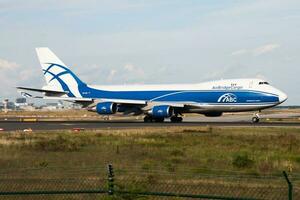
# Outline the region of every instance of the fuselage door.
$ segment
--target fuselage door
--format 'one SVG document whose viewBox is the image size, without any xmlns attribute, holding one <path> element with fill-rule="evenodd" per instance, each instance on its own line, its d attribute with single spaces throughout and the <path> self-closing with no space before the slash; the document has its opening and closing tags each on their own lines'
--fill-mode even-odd
<svg viewBox="0 0 300 200">
<path fill-rule="evenodd" d="M 253 80 L 249 82 L 249 88 L 252 88 L 253 86 Z"/>
</svg>

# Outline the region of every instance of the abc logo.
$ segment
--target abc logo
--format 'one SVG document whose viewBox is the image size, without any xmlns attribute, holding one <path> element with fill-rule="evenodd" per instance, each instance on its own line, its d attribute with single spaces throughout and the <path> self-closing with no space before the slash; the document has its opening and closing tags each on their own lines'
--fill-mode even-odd
<svg viewBox="0 0 300 200">
<path fill-rule="evenodd" d="M 229 103 L 233 103 L 237 102 L 237 96 L 231 93 L 226 93 L 219 97 L 218 102 Z"/>
</svg>

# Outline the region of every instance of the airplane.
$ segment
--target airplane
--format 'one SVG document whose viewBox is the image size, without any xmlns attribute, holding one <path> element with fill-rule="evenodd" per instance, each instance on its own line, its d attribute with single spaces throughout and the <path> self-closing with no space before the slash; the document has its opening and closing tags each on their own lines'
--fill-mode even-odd
<svg viewBox="0 0 300 200">
<path fill-rule="evenodd" d="M 287 95 L 278 89 L 270 85 L 267 81 L 260 79 L 235 79 L 219 80 L 193 84 L 135 85 L 124 85 L 104 86 L 88 85 L 80 79 L 47 47 L 36 48 L 36 50 L 47 85 L 41 88 L 21 87 L 17 87 L 18 91 L 25 97 L 68 101 L 80 104 L 87 110 L 96 112 L 101 115 L 110 115 L 114 114 L 129 115 L 144 115 L 144 122 L 164 122 L 165 119 L 169 118 L 171 122 L 182 122 L 184 113 L 193 113 L 202 114 L 208 117 L 217 117 L 227 112 L 240 112 L 255 111 L 251 121 L 256 124 L 260 119 L 259 112 L 264 109 L 270 108 L 280 104 L 287 100 Z M 35 96 L 29 92 L 38 92 L 43 94 L 43 96 Z"/>
</svg>

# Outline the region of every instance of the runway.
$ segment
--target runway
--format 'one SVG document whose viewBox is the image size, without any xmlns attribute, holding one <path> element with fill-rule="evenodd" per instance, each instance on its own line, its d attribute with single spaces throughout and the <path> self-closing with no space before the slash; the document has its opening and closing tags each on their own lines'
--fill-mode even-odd
<svg viewBox="0 0 300 200">
<path fill-rule="evenodd" d="M 175 127 L 182 126 L 186 127 L 201 126 L 236 127 L 288 127 L 286 126 L 295 127 L 300 127 L 300 123 L 296 122 L 262 122 L 255 124 L 250 123 L 252 122 L 191 122 L 173 123 L 169 122 L 159 123 L 145 123 L 141 121 L 52 121 L 30 122 L 6 121 L 0 121 L 0 130 L 7 131 L 24 131 L 25 129 L 38 130 L 72 130 L 77 128 L 84 129 L 123 129 L 134 128 L 157 127 Z"/>
</svg>

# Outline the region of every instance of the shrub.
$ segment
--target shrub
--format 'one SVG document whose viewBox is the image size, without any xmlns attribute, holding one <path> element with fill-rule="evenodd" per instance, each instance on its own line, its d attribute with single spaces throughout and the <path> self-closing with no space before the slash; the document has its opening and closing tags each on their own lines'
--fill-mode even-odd
<svg viewBox="0 0 300 200">
<path fill-rule="evenodd" d="M 184 156 L 184 152 L 182 150 L 178 149 L 175 149 L 171 151 L 170 154 L 172 156 Z"/>
<path fill-rule="evenodd" d="M 273 166 L 271 162 L 267 161 L 263 161 L 258 164 L 258 168 L 259 172 L 263 173 L 267 174 L 265 173 L 269 173 L 273 170 Z"/>
<path fill-rule="evenodd" d="M 144 160 L 141 164 L 141 168 L 144 170 L 150 170 L 155 164 L 156 163 L 151 160 L 145 159 L 147 160 Z"/>
<path fill-rule="evenodd" d="M 145 178 L 147 179 L 147 183 L 150 184 L 156 184 L 157 183 L 157 179 L 159 179 L 153 175 L 149 175 Z"/>
<path fill-rule="evenodd" d="M 249 158 L 247 153 L 242 153 L 234 155 L 232 163 L 234 167 L 240 168 L 244 168 L 251 167 L 254 163 L 254 161 Z"/>
<path fill-rule="evenodd" d="M 41 162 L 40 163 L 39 161 L 38 166 L 42 168 L 46 168 L 49 164 L 47 161 L 43 161 Z"/>
<path fill-rule="evenodd" d="M 176 157 L 171 157 L 170 160 L 170 162 L 176 164 L 181 163 L 184 161 L 180 158 Z"/>
<path fill-rule="evenodd" d="M 293 159 L 295 162 L 300 163 L 300 156 L 294 156 Z"/>
<path fill-rule="evenodd" d="M 212 128 L 211 126 L 207 126 L 205 127 L 197 128 L 185 129 L 181 132 L 185 133 L 212 133 Z"/>
<path fill-rule="evenodd" d="M 175 172 L 176 169 L 174 164 L 169 162 L 165 163 L 165 166 L 168 172 Z"/>
<path fill-rule="evenodd" d="M 120 193 L 115 195 L 114 194 L 115 198 L 114 200 L 137 200 L 137 199 L 141 200 L 148 199 L 147 197 L 141 196 L 133 193 L 138 192 L 141 192 L 146 190 L 146 188 L 145 183 L 139 182 L 138 180 L 134 180 L 135 183 L 128 183 L 120 185 L 121 184 L 116 185 L 116 190 L 123 191 L 121 190 L 129 191 L 129 193 L 125 194 Z M 131 191 L 132 193 L 130 193 Z"/>
<path fill-rule="evenodd" d="M 43 139 L 39 141 L 38 141 L 34 144 L 34 148 L 38 150 L 45 151 L 77 151 L 81 149 L 81 147 L 85 146 L 87 142 L 79 138 L 70 138 L 61 136 L 57 136 L 57 137 L 50 139 Z"/>
</svg>

